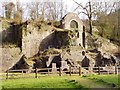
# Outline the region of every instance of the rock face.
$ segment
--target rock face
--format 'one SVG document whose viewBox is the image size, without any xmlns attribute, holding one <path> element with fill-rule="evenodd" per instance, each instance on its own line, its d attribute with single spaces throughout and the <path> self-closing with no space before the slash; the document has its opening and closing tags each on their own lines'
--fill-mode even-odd
<svg viewBox="0 0 120 90">
<path fill-rule="evenodd" d="M 87 33 L 86 41 L 86 45 L 87 47 L 86 48 L 90 50 L 91 49 L 97 49 L 97 50 L 102 52 L 105 53 L 107 52 L 108 53 L 114 54 L 120 51 L 118 51 L 118 46 L 112 43 L 108 40 L 97 35 L 92 35 L 92 36 Z"/>
<path fill-rule="evenodd" d="M 2 61 L 2 64 L 1 62 L 2 65 L 1 64 L 2 67 L 2 71 L 5 71 L 10 68 L 19 61 L 23 54 L 21 52 L 20 48 L 0 48 L 0 49 L 2 52 L 1 57 L 0 55 L 1 59 L 0 61 Z"/>
<path fill-rule="evenodd" d="M 30 24 L 29 25 L 28 24 L 25 32 L 23 29 L 22 42 L 22 53 L 27 57 L 31 57 L 38 53 L 40 51 L 38 50 L 43 50 L 48 48 L 48 45 L 50 45 L 50 43 L 52 40 L 54 36 L 52 31 L 51 27 L 47 28 L 49 29 L 45 31 L 41 31 L 41 29 L 39 29 L 34 26 Z"/>
<path fill-rule="evenodd" d="M 0 19 L 0 45 L 1 47 L 2 39 L 2 32 L 1 34 L 2 30 L 2 23 Z"/>
<path fill-rule="evenodd" d="M 80 20 L 77 14 L 73 13 L 69 13 L 61 20 L 62 24 L 61 25 L 63 29 L 63 31 L 58 31 L 54 32 L 52 27 L 46 25 L 46 26 L 43 27 L 45 28 L 40 28 L 31 24 L 31 23 L 27 25 L 25 31 L 23 28 L 22 33 L 22 53 L 27 57 L 31 57 L 38 53 L 38 51 L 40 51 L 50 48 L 55 48 L 64 46 L 66 43 L 70 43 L 69 42 L 67 39 L 66 41 L 64 40 L 68 38 L 67 35 L 67 30 L 70 30 L 76 33 L 72 36 L 73 41 L 72 39 L 72 45 L 79 46 L 80 44 L 80 46 L 84 45 L 82 44 L 83 40 L 82 42 L 83 24 L 81 20 Z M 65 33 L 66 31 L 66 35 Z"/>
<path fill-rule="evenodd" d="M 2 72 L 2 48 L 0 48 L 0 72 Z"/>
</svg>

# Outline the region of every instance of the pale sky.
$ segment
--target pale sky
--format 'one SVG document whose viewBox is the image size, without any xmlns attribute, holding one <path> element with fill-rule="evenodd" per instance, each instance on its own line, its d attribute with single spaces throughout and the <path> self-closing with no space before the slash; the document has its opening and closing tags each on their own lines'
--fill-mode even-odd
<svg viewBox="0 0 120 90">
<path fill-rule="evenodd" d="M 68 12 L 72 12 L 77 6 L 74 2 L 73 0 L 63 0 L 63 1 L 67 6 L 67 8 Z M 11 1 L 15 3 L 17 1 L 19 1 L 23 3 L 28 2 L 33 2 L 38 0 L 0 0 L 0 15 L 2 15 L 2 2 L 10 2 Z M 120 1 L 120 0 L 91 0 L 92 1 L 105 2 L 109 1 L 114 2 L 112 1 L 116 2 Z M 82 3 L 84 6 L 89 0 L 74 0 L 78 2 L 78 3 Z M 59 2 L 59 0 L 42 0 L 43 1 L 55 1 Z M 85 15 L 80 15 L 80 18 L 86 18 Z M 40 0 L 40 1 L 41 1 L 41 0 Z"/>
<path fill-rule="evenodd" d="M 72 12 L 77 7 L 73 0 L 63 0 L 64 4 L 67 5 L 67 10 L 68 12 Z M 34 2 L 35 0 L 0 0 L 0 15 L 2 15 L 2 12 L 1 11 L 2 11 L 2 5 L 1 2 L 10 2 L 10 1 L 16 3 L 16 1 L 19 1 L 23 3 L 26 3 L 26 2 Z M 80 3 L 82 3 L 84 4 L 90 0 L 85 0 L 83 1 L 83 0 L 74 0 Z M 46 1 L 56 1 L 59 2 L 59 0 L 41 0 L 46 2 Z M 37 1 L 37 0 L 36 1 Z"/>
</svg>

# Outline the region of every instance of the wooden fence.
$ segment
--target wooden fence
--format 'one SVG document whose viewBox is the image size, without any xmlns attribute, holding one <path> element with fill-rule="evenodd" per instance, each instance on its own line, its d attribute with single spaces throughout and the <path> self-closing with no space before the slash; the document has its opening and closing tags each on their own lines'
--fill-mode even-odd
<svg viewBox="0 0 120 90">
<path fill-rule="evenodd" d="M 120 73 L 120 67 L 115 67 L 113 71 L 112 69 L 110 72 L 110 69 L 106 70 L 104 69 L 107 67 L 94 67 L 91 69 L 90 67 L 78 67 L 76 72 L 73 71 L 71 66 L 70 68 L 69 66 L 69 70 L 65 71 L 64 72 L 60 66 L 60 68 L 56 68 L 56 71 L 54 72 L 52 72 L 52 68 L 45 68 L 37 69 L 39 68 L 33 69 L 25 69 L 11 70 L 7 70 L 6 75 L 5 74 L 6 79 L 13 78 L 19 76 L 18 78 L 22 78 L 20 77 L 26 78 L 26 77 L 30 78 L 29 74 L 30 75 L 33 75 L 31 77 L 35 78 L 39 78 L 39 75 L 48 75 L 52 74 L 50 75 L 56 74 L 60 76 L 64 75 L 65 74 L 69 75 L 70 76 L 75 75 L 75 74 L 80 76 L 85 73 L 82 71 L 82 68 L 83 68 L 92 73 L 95 73 L 99 75 L 102 74 L 116 74 Z"/>
<path fill-rule="evenodd" d="M 88 67 L 82 67 L 92 73 L 97 73 L 98 75 L 103 74 L 118 74 L 120 69 L 120 67 L 114 66 L 109 66 L 105 67 L 92 67 L 94 68 Z"/>
</svg>

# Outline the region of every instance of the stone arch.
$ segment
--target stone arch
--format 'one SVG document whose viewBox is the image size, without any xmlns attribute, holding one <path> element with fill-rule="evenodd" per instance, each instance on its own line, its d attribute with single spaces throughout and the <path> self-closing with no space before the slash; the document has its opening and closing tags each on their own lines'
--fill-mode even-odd
<svg viewBox="0 0 120 90">
<path fill-rule="evenodd" d="M 79 29 L 81 31 L 82 31 L 83 23 L 80 19 L 78 15 L 75 13 L 74 13 L 71 12 L 67 14 L 62 18 L 61 23 L 62 26 L 61 27 L 65 29 L 69 29 L 70 31 L 71 27 L 78 27 L 76 28 Z M 74 23 L 76 25 L 74 26 L 75 25 L 71 26 L 71 23 Z"/>
<path fill-rule="evenodd" d="M 77 22 L 74 20 L 73 19 L 70 23 L 70 28 L 78 28 L 78 22 Z"/>
<path fill-rule="evenodd" d="M 61 26 L 60 26 L 62 29 L 64 29 L 64 30 L 71 30 L 71 31 L 75 31 L 76 32 L 76 35 L 75 36 L 77 36 L 77 38 L 75 42 L 76 44 L 75 45 L 77 45 L 77 46 L 83 46 L 83 43 L 82 40 L 84 40 L 82 39 L 83 26 L 84 24 L 83 24 L 82 20 L 79 17 L 76 13 L 69 12 L 68 14 L 65 15 L 60 22 L 61 23 Z M 75 25 L 71 26 L 72 23 L 75 23 Z M 72 29 L 71 27 L 73 27 Z M 74 28 L 75 26 L 76 28 Z M 76 32 L 76 31 L 78 31 Z M 77 33 L 78 32 L 78 33 Z"/>
</svg>

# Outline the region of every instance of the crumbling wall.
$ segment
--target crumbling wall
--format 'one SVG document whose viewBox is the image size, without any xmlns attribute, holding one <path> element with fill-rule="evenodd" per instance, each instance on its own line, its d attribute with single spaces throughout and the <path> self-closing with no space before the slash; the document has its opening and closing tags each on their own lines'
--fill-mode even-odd
<svg viewBox="0 0 120 90">
<path fill-rule="evenodd" d="M 62 18 L 61 23 L 61 28 L 74 31 L 74 30 L 78 30 L 78 36 L 80 37 L 76 38 L 76 45 L 79 46 L 79 45 L 83 46 L 82 41 L 83 43 L 82 38 L 83 26 L 83 22 L 82 22 L 77 14 L 73 13 L 69 13 L 67 14 Z M 73 28 L 72 29 L 71 24 L 74 20 L 75 21 L 77 25 L 76 26 L 78 27 Z"/>
<path fill-rule="evenodd" d="M 73 20 L 77 22 L 78 24 L 78 30 L 79 28 L 82 32 L 83 24 L 83 23 L 80 19 L 77 14 L 73 13 L 69 13 L 65 15 L 61 21 L 62 25 L 62 28 L 67 29 L 71 30 L 69 29 L 71 29 L 70 25 Z"/>
<path fill-rule="evenodd" d="M 91 37 L 91 35 L 87 33 L 86 42 L 87 49 L 92 50 L 93 49 L 94 50 L 95 49 L 102 52 L 103 53 L 109 53 L 114 54 L 120 51 L 118 51 L 118 46 L 110 42 L 109 40 L 104 38 L 97 35 L 92 35 Z"/>
<path fill-rule="evenodd" d="M 22 30 L 22 24 L 18 24 L 13 22 L 14 21 L 1 20 L 1 23 L 2 27 L 1 25 L 2 29 L 0 31 L 0 35 L 2 43 L 1 41 L 2 48 L 3 47 L 5 47 L 7 45 L 13 45 L 13 44 L 17 46 L 17 47 L 21 47 L 21 43 L 22 33 L 21 34 Z"/>
<path fill-rule="evenodd" d="M 2 21 L 0 19 L 0 48 L 2 44 Z"/>
<path fill-rule="evenodd" d="M 50 43 L 48 43 L 52 40 L 53 36 L 52 33 L 53 35 L 52 28 L 51 27 L 47 28 L 44 28 L 44 30 L 40 29 L 39 28 L 34 26 L 35 25 L 29 24 L 28 24 L 25 31 L 23 28 L 22 37 L 22 53 L 27 57 L 31 57 L 38 53 L 40 50 L 44 50 L 44 49 L 48 48 L 48 47 Z"/>
<path fill-rule="evenodd" d="M 1 59 L 0 61 L 2 61 L 1 67 L 2 65 L 2 71 L 5 71 L 12 67 L 15 63 L 16 65 L 17 60 L 18 62 L 22 56 L 22 54 L 20 48 L 15 47 L 11 48 L 10 47 L 8 48 L 0 48 L 0 50 L 2 54 L 0 55 Z"/>
<path fill-rule="evenodd" d="M 54 44 L 56 48 L 64 48 L 70 46 L 70 42 L 69 31 L 55 31 L 55 35 L 53 43 Z"/>
</svg>

